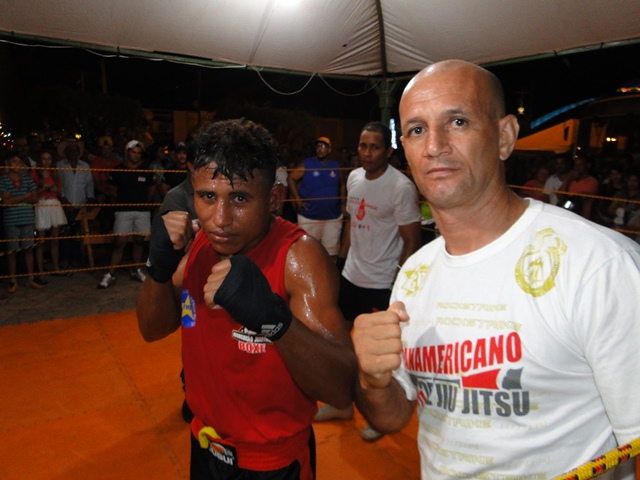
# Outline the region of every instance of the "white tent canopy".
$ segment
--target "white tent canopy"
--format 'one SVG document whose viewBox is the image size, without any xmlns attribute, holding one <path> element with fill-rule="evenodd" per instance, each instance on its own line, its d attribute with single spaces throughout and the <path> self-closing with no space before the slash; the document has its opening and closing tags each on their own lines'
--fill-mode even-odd
<svg viewBox="0 0 640 480">
<path fill-rule="evenodd" d="M 449 58 L 460 58 L 482 64 L 584 48 L 614 45 L 640 39 L 640 0 L 215 0 L 54 0 L 0 0 L 0 32 L 3 38 L 34 38 L 57 42 L 161 56 L 196 57 L 195 61 L 242 65 L 281 70 L 327 74 L 381 76 L 414 72 L 433 62 Z"/>
</svg>

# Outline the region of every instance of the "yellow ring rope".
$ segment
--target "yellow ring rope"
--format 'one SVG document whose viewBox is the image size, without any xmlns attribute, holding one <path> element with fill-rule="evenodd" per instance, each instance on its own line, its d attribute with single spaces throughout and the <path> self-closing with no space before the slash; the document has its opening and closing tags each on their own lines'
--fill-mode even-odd
<svg viewBox="0 0 640 480">
<path fill-rule="evenodd" d="M 554 480 L 585 480 L 593 478 L 600 475 L 606 471 L 636 456 L 640 453 L 640 437 L 629 443 L 618 447 L 594 459 L 571 471 L 555 478 Z"/>
</svg>

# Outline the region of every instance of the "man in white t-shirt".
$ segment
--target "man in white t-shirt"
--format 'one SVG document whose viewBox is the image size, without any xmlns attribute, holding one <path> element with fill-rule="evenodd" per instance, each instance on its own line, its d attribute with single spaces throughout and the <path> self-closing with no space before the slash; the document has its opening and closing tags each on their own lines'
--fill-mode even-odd
<svg viewBox="0 0 640 480">
<path fill-rule="evenodd" d="M 640 370 L 638 295 L 640 288 L 640 247 L 628 238 L 560 208 L 530 199 L 521 199 L 506 185 L 503 163 L 512 152 L 519 132 L 516 117 L 505 114 L 502 86 L 495 76 L 478 66 L 456 59 L 430 65 L 414 77 L 405 88 L 400 104 L 403 146 L 416 184 L 429 203 L 442 236 L 422 248 L 406 261 L 393 287 L 390 308 L 385 312 L 361 315 L 355 321 L 352 335 L 360 369 L 355 403 L 373 427 L 382 432 L 396 432 L 408 424 L 416 406 L 420 420 L 418 439 L 423 479 L 476 478 L 553 478 L 640 436 L 640 382 L 634 381 Z M 628 461 L 603 477 L 633 479 L 634 463 Z"/>
<path fill-rule="evenodd" d="M 387 126 L 379 122 L 370 122 L 362 130 L 358 146 L 361 167 L 351 171 L 347 181 L 347 202 L 346 209 L 349 215 L 349 222 L 341 243 L 339 259 L 345 261 L 341 274 L 341 291 L 339 304 L 347 320 L 352 321 L 360 314 L 388 308 L 392 285 L 400 266 L 421 246 L 420 214 L 417 188 L 410 179 L 387 162 L 395 150 L 391 146 L 391 132 Z"/>
<path fill-rule="evenodd" d="M 554 205 L 559 205 L 559 196 L 558 192 L 565 181 L 569 174 L 571 165 L 570 156 L 567 154 L 558 154 L 554 160 L 554 165 L 555 171 L 546 181 L 544 187 L 542 201 Z"/>
<path fill-rule="evenodd" d="M 362 130 L 358 145 L 358 153 L 361 166 L 350 173 L 347 180 L 347 202 L 346 209 L 349 215 L 337 260 L 338 267 L 341 271 L 339 305 L 346 320 L 352 322 L 359 314 L 388 309 L 392 285 L 400 266 L 421 246 L 421 220 L 417 189 L 410 179 L 387 162 L 395 152 L 391 145 L 391 130 L 380 122 L 369 122 Z M 316 421 L 345 418 L 353 416 L 353 408 L 338 410 L 328 404 L 318 410 Z M 375 441 L 383 435 L 367 426 L 361 434 L 365 441 Z"/>
</svg>

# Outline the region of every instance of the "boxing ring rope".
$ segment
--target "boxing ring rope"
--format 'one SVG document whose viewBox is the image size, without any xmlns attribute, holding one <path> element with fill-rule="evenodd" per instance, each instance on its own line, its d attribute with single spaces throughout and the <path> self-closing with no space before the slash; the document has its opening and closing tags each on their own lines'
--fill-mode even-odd
<svg viewBox="0 0 640 480">
<path fill-rule="evenodd" d="M 640 452 L 640 437 L 628 443 L 618 447 L 584 464 L 577 468 L 555 478 L 554 480 L 587 480 L 598 476 L 622 463 L 627 461 L 637 456 Z"/>
<path fill-rule="evenodd" d="M 80 235 L 64 236 L 65 226 L 62 225 L 60 235 L 56 237 L 33 238 L 33 245 L 9 251 L 1 251 L 2 244 L 10 241 L 0 238 L 0 257 L 12 253 L 16 253 L 22 250 L 34 248 L 39 243 L 44 243 L 55 240 L 76 239 L 85 241 L 92 238 L 97 239 L 103 239 L 107 244 L 110 237 L 116 237 L 120 235 L 112 233 L 90 234 L 86 232 Z M 80 205 L 62 205 L 67 207 L 72 206 L 80 208 L 112 208 L 129 204 L 105 203 L 92 203 Z M 553 191 L 552 193 L 577 196 L 588 198 L 607 200 L 619 200 L 621 199 L 596 195 L 574 193 L 563 191 Z M 78 171 L 105 172 L 117 171 L 120 169 L 110 168 L 86 168 L 80 167 L 72 170 Z M 631 235 L 640 233 L 639 231 L 608 227 L 623 234 Z M 153 209 L 158 207 L 160 203 L 146 203 L 144 204 L 130 204 Z M 154 169 L 128 169 L 132 172 L 159 173 Z M 103 270 L 107 267 L 92 267 L 90 268 L 77 268 L 72 271 Z M 420 229 L 437 233 L 437 229 L 422 225 Z M 71 170 L 70 168 L 48 167 L 51 171 Z M 45 168 L 39 167 L 19 167 L 26 170 L 39 170 Z M 515 191 L 525 187 L 517 185 L 508 185 Z M 182 170 L 167 169 L 162 172 L 184 172 Z M 325 200 L 329 198 L 310 198 L 305 201 Z M 623 201 L 630 203 L 640 203 L 640 201 L 629 199 Z M 296 202 L 291 198 L 285 198 L 282 202 Z M 354 170 L 349 167 L 341 167 L 337 170 Z M 536 187 L 526 187 L 529 190 L 543 190 Z M 287 172 L 292 172 L 301 168 L 289 168 Z M 14 205 L 0 204 L 0 207 L 10 207 Z M 140 235 L 148 236 L 149 232 L 141 232 Z M 8 276 L 0 276 L 0 280 L 8 278 Z M 344 197 L 329 197 L 344 200 Z M 407 175 L 411 172 L 401 171 Z M 142 266 L 145 264 L 135 264 L 135 266 Z M 424 199 L 419 204 L 426 203 Z M 19 239 L 20 242 L 29 239 Z M 16 276 L 27 276 L 20 274 Z"/>
</svg>

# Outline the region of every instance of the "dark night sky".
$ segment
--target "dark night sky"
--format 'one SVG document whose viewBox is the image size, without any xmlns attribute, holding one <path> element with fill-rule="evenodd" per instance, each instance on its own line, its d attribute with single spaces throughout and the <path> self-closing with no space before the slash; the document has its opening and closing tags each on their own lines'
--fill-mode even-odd
<svg viewBox="0 0 640 480">
<path fill-rule="evenodd" d="M 0 107 L 17 104 L 6 99 L 27 95 L 31 89 L 41 86 L 63 85 L 96 93 L 101 92 L 101 61 L 105 66 L 108 93 L 139 99 L 144 107 L 168 109 L 194 109 L 200 90 L 200 107 L 211 111 L 222 98 L 230 96 L 258 104 L 269 104 L 275 107 L 299 109 L 318 116 L 366 119 L 377 118 L 378 100 L 374 92 L 353 96 L 366 90 L 369 86 L 366 80 L 356 81 L 339 80 L 332 78 L 325 80 L 335 89 L 351 95 L 346 97 L 335 92 L 316 76 L 303 91 L 294 95 L 279 95 L 264 85 L 256 72 L 243 69 L 212 69 L 157 61 L 101 57 L 78 49 L 54 49 L 39 47 L 22 47 L 1 43 Z M 640 79 L 640 44 L 626 46 L 490 68 L 504 83 L 509 112 L 515 112 L 522 97 L 529 118 L 534 119 L 552 110 L 582 99 L 610 95 L 623 84 Z M 293 92 L 302 88 L 308 80 L 306 76 L 286 74 L 264 73 L 264 77 L 275 89 L 286 92 Z"/>
</svg>

